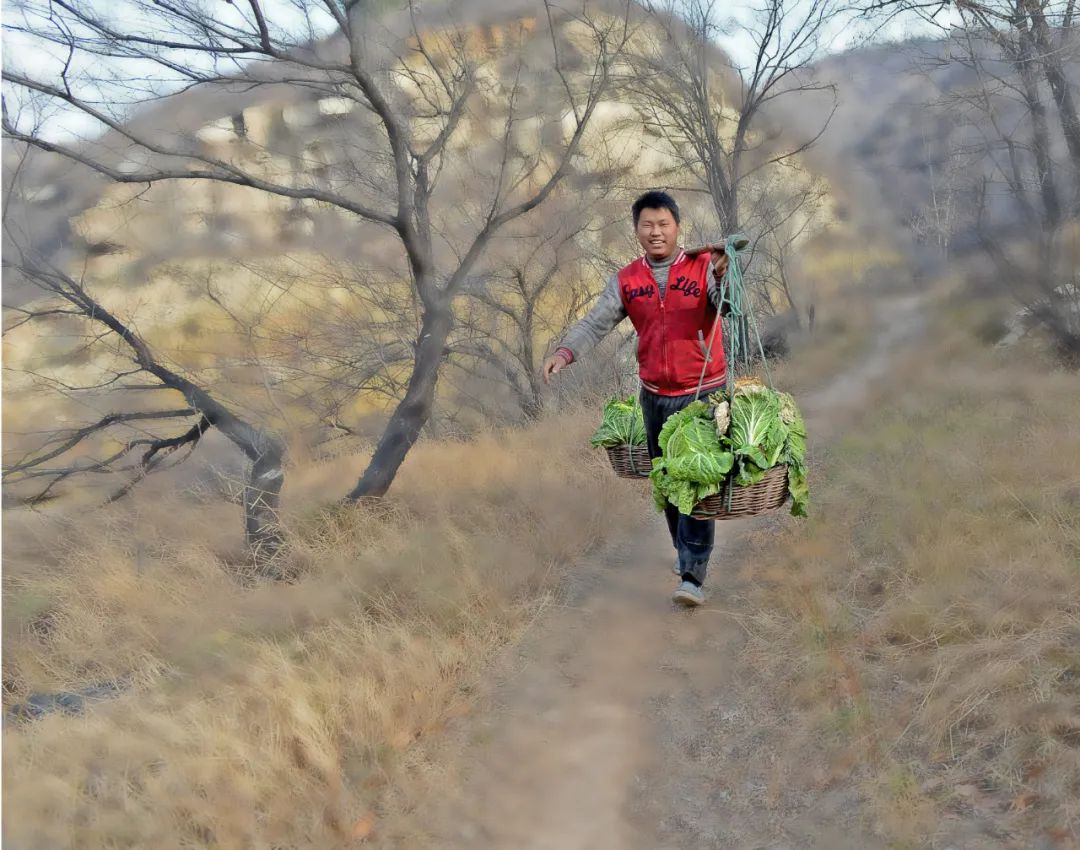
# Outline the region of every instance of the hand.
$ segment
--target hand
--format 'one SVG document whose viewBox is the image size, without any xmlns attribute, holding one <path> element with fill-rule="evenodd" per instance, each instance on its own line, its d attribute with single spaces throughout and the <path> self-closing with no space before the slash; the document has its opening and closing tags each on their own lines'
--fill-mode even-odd
<svg viewBox="0 0 1080 850">
<path fill-rule="evenodd" d="M 729 263 L 729 259 L 726 253 L 722 253 L 713 265 L 713 273 L 716 280 L 720 282 L 728 269 Z"/>
<path fill-rule="evenodd" d="M 544 361 L 541 371 L 542 376 L 545 384 L 550 384 L 551 376 L 556 374 L 568 365 L 568 361 L 563 353 L 557 352 Z"/>
</svg>

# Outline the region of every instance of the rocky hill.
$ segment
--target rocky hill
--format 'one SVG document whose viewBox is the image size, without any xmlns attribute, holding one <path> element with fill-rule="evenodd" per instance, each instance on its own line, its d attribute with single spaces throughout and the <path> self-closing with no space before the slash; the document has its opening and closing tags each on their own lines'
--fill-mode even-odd
<svg viewBox="0 0 1080 850">
<path fill-rule="evenodd" d="M 982 227 L 986 234 L 1007 233 L 1023 226 L 1030 216 L 1002 184 L 999 168 L 1007 167 L 1007 152 L 999 140 L 1000 131 L 1014 132 L 1021 158 L 1027 155 L 1029 114 L 1010 87 L 1018 84 L 1014 70 L 987 46 L 978 47 L 980 72 L 975 71 L 967 52 L 973 45 L 950 41 L 921 39 L 866 48 L 828 57 L 814 67 L 815 78 L 839 85 L 840 105 L 833 122 L 815 152 L 815 162 L 840 184 L 853 186 L 878 202 L 868 206 L 887 211 L 890 225 L 917 238 L 933 239 L 933 205 L 948 206 L 951 248 L 961 251 L 976 244 L 976 188 L 983 179 L 990 181 Z M 783 118 L 796 127 L 812 126 L 823 106 L 808 97 Z M 992 92 L 993 116 L 973 106 L 970 95 L 980 88 L 980 75 Z M 1059 131 L 1053 134 L 1054 156 L 1064 155 L 1064 143 Z M 1065 66 L 1080 81 L 1080 62 Z"/>
</svg>

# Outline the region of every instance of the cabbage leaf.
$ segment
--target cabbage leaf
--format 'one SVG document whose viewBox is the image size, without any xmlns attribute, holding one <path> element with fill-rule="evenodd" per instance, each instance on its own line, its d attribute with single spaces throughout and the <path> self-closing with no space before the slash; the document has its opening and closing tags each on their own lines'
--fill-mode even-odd
<svg viewBox="0 0 1080 850">
<path fill-rule="evenodd" d="M 661 429 L 659 440 L 662 456 L 653 460 L 653 469 L 650 475 L 653 484 L 654 500 L 661 511 L 668 502 L 675 505 L 681 513 L 689 515 L 701 499 L 719 492 L 734 463 L 734 456 L 725 449 L 717 432 L 710 404 L 700 399 L 669 417 Z"/>
<path fill-rule="evenodd" d="M 595 447 L 612 447 L 620 445 L 643 445 L 647 442 L 642 409 L 636 395 L 624 399 L 613 398 L 606 403 L 603 409 L 601 424 L 591 438 L 591 445 Z"/>
<path fill-rule="evenodd" d="M 787 427 L 788 433 L 781 461 L 788 465 L 788 487 L 792 502 L 791 513 L 795 516 L 807 516 L 809 497 L 809 491 L 806 461 L 806 444 L 807 434 L 804 420 L 791 394 L 782 392 L 778 394 L 781 404 L 781 418 Z"/>
</svg>

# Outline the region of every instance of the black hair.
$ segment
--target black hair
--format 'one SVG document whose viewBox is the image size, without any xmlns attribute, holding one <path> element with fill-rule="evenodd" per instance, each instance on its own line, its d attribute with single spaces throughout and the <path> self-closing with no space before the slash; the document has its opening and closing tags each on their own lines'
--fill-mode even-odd
<svg viewBox="0 0 1080 850">
<path fill-rule="evenodd" d="M 653 190 L 642 194 L 632 205 L 633 224 L 636 228 L 642 209 L 665 209 L 671 212 L 676 224 L 680 224 L 680 215 L 678 206 L 673 197 L 666 192 Z"/>
</svg>

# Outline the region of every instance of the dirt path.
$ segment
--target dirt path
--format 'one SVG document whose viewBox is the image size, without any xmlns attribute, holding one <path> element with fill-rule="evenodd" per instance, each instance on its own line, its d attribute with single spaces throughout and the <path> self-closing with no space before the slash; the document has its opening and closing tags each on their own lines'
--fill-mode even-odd
<svg viewBox="0 0 1080 850">
<path fill-rule="evenodd" d="M 724 568 L 724 554 L 746 533 L 776 518 L 720 525 L 710 573 L 708 606 L 693 612 L 675 610 L 666 596 L 676 580 L 669 570 L 673 555 L 660 519 L 654 516 L 618 555 L 583 565 L 570 582 L 566 598 L 549 612 L 497 673 L 492 684 L 489 705 L 458 730 L 464 777 L 423 816 L 431 847 L 515 850 L 651 850 L 662 848 L 869 848 L 883 846 L 864 825 L 857 796 L 843 790 L 823 792 L 812 799 L 786 788 L 776 773 L 768 732 L 784 723 L 784 707 L 751 692 L 737 670 L 745 635 L 736 617 L 743 588 Z M 918 334 L 918 299 L 910 297 L 884 300 L 879 308 L 879 329 L 872 352 L 804 405 L 811 435 L 820 440 L 838 429 L 845 408 L 856 407 L 870 384 L 883 375 L 894 352 Z"/>
</svg>

